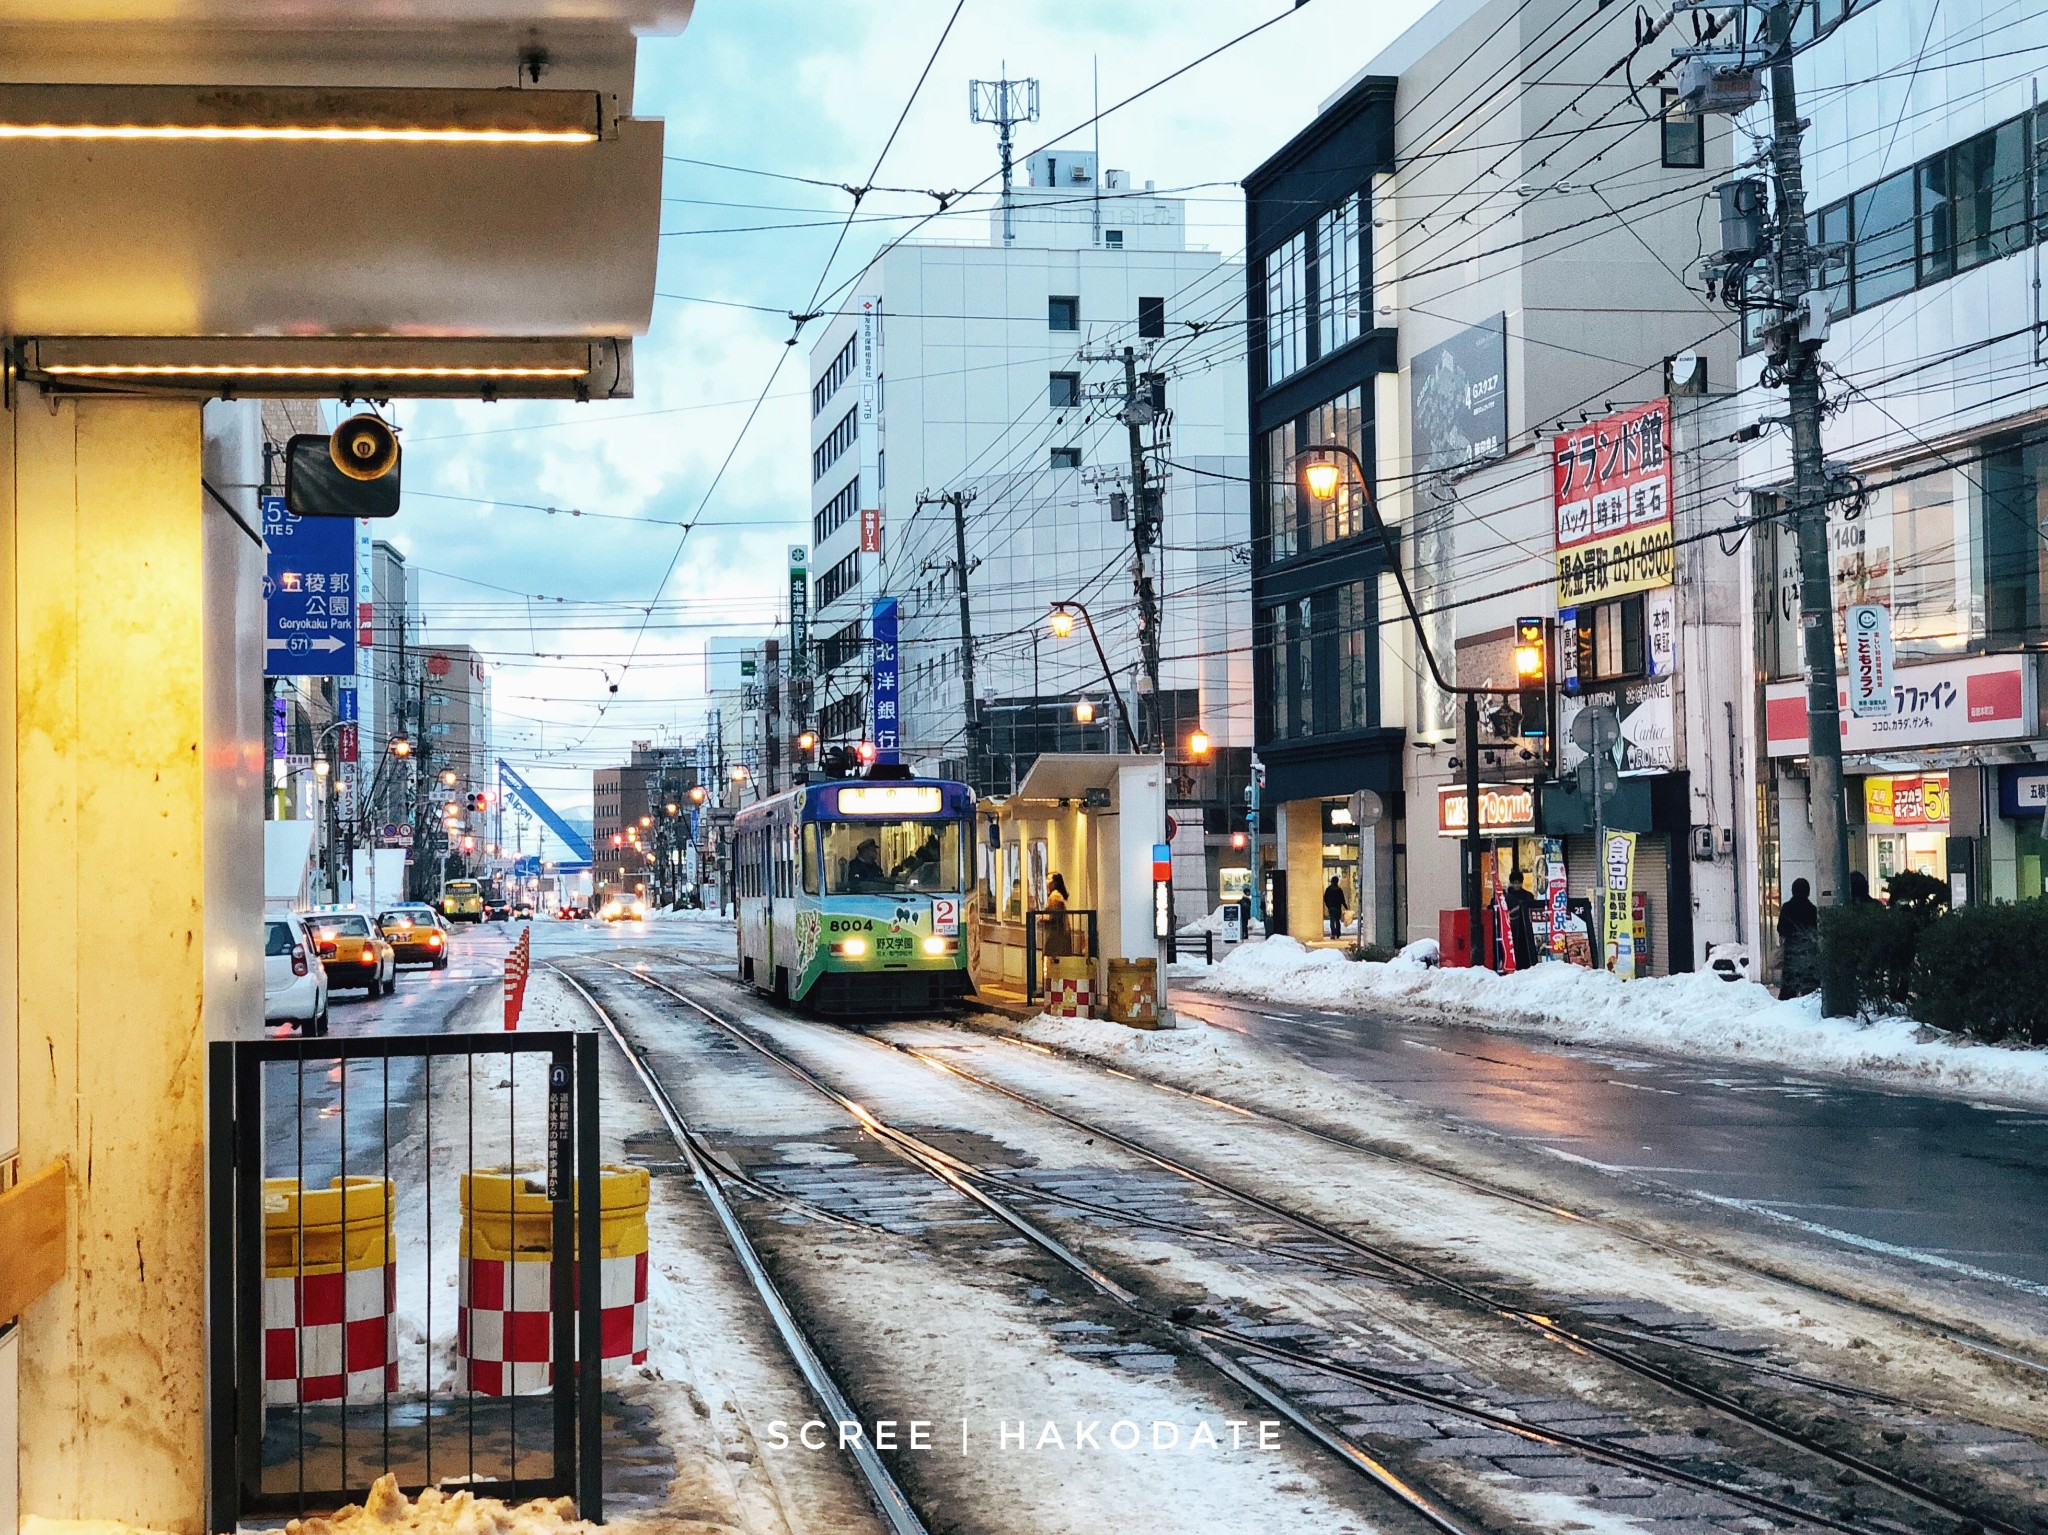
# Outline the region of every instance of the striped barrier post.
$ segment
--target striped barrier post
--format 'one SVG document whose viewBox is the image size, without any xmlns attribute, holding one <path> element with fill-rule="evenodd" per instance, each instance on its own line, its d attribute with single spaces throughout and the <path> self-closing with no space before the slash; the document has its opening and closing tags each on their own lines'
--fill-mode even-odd
<svg viewBox="0 0 2048 1535">
<path fill-rule="evenodd" d="M 521 1014 L 530 967 L 530 940 L 531 928 L 522 931 L 520 938 L 508 954 L 505 962 L 503 983 L 504 1027 L 507 1031 L 515 1031 Z"/>
</svg>

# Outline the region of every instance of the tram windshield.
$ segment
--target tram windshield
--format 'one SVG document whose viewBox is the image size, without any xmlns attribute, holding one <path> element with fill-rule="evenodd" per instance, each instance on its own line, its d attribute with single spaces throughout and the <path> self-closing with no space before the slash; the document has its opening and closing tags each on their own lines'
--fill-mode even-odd
<svg viewBox="0 0 2048 1535">
<path fill-rule="evenodd" d="M 817 822 L 825 875 L 826 895 L 956 892 L 961 890 L 961 823 L 924 820 L 863 821 Z"/>
</svg>

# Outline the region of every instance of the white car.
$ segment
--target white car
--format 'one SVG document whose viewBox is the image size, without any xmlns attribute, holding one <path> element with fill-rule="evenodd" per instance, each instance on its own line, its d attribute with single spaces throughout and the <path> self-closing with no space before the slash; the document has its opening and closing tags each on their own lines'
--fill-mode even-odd
<svg viewBox="0 0 2048 1535">
<path fill-rule="evenodd" d="M 329 981 L 317 951 L 317 945 L 301 916 L 291 913 L 267 916 L 265 959 L 265 1023 L 287 1022 L 309 1036 L 327 1035 L 329 1024 Z"/>
</svg>

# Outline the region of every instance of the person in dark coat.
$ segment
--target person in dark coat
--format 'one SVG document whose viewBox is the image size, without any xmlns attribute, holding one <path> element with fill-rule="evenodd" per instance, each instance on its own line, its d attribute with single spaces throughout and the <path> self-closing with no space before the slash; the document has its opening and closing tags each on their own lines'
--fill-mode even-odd
<svg viewBox="0 0 2048 1535">
<path fill-rule="evenodd" d="M 1801 877 L 1793 882 L 1791 895 L 1781 905 L 1777 928 L 1781 943 L 1781 999 L 1788 999 L 1811 992 L 1818 984 L 1819 941 L 1818 936 L 1818 910 L 1811 898 L 1809 882 Z"/>
<path fill-rule="evenodd" d="M 1867 876 L 1862 871 L 1851 871 L 1849 878 L 1849 904 L 1876 904 L 1875 898 L 1872 894 Z"/>
<path fill-rule="evenodd" d="M 1328 936 L 1334 939 L 1342 936 L 1343 924 L 1347 904 L 1339 879 L 1333 875 L 1323 894 L 1323 902 L 1328 928 Z"/>
<path fill-rule="evenodd" d="M 1518 872 L 1512 875 L 1504 897 L 1509 911 L 1510 930 L 1517 971 L 1534 966 L 1537 959 L 1534 919 L 1538 904 L 1536 897 L 1525 886 L 1525 874 Z"/>
</svg>

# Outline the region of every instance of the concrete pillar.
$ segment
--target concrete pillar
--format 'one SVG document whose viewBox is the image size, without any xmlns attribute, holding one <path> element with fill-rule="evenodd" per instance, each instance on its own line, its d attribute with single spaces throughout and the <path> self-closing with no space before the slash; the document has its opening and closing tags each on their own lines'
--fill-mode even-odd
<svg viewBox="0 0 2048 1535">
<path fill-rule="evenodd" d="M 1288 871 L 1288 933 L 1303 942 L 1326 936 L 1322 899 L 1326 880 L 1323 874 L 1322 803 L 1312 799 L 1288 803 L 1284 837 L 1285 854 Z"/>
<path fill-rule="evenodd" d="M 241 871 L 221 864 L 260 807 L 260 637 L 250 649 L 249 600 L 255 593 L 255 541 L 202 500 L 202 412 L 198 403 L 112 399 L 47 401 L 22 388 L 3 424 L 12 471 L 0 477 L 0 509 L 9 527 L 0 713 L 14 737 L 0 753 L 0 801 L 10 806 L 0 871 L 18 958 L 0 1004 L 17 1009 L 21 1165 L 68 1164 L 72 1206 L 68 1273 L 21 1317 L 19 1412 L 22 1514 L 119 1520 L 186 1534 L 204 1529 L 205 1048 L 209 1011 L 226 1027 L 261 1003 L 260 836 Z M 250 805 L 235 817 L 231 799 L 246 791 Z"/>
</svg>

